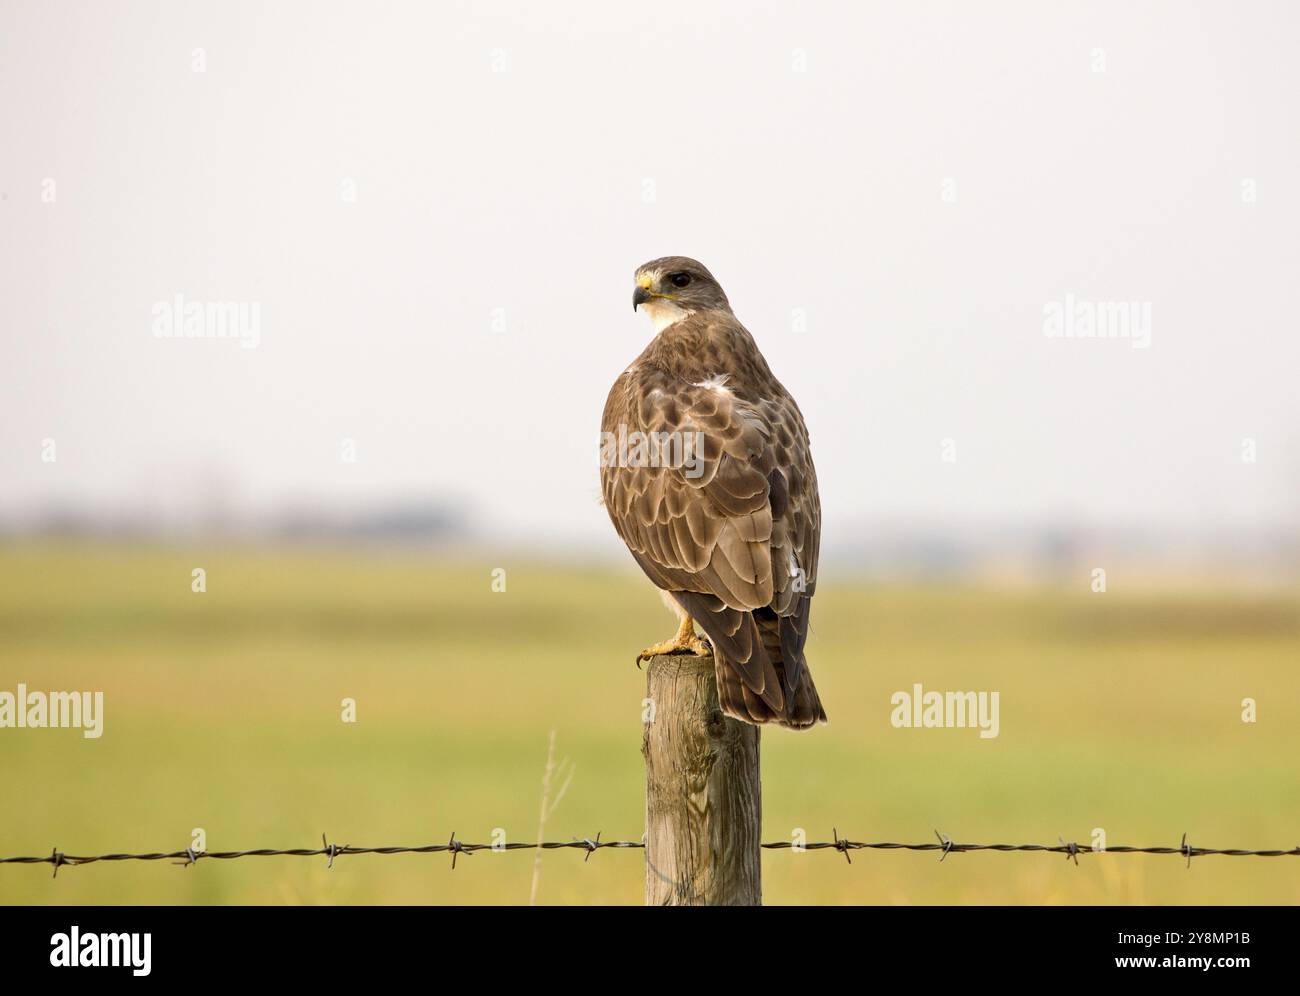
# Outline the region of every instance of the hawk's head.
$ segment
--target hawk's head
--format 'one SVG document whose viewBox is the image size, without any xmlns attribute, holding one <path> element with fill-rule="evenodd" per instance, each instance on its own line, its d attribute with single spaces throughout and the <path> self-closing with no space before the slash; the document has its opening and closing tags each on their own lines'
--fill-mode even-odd
<svg viewBox="0 0 1300 996">
<path fill-rule="evenodd" d="M 650 261 L 639 267 L 635 273 L 634 310 L 642 310 L 650 317 L 656 332 L 697 311 L 715 309 L 730 311 L 729 303 L 725 294 L 710 272 L 698 261 L 686 257 L 672 256 Z"/>
</svg>

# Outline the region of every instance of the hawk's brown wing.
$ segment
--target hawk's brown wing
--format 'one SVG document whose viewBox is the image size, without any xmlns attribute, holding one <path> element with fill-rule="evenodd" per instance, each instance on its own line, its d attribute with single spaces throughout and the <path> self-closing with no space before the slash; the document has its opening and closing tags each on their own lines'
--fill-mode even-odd
<svg viewBox="0 0 1300 996">
<path fill-rule="evenodd" d="M 815 589 L 820 514 L 806 431 L 796 405 L 778 385 L 772 396 L 742 401 L 725 387 L 686 383 L 653 366 L 635 363 L 610 390 L 602 426 L 607 439 L 637 432 L 701 440 L 697 460 L 674 466 L 619 466 L 602 459 L 602 492 L 612 522 L 645 572 L 658 587 L 670 592 L 711 638 L 717 659 L 720 694 L 726 711 L 750 722 L 775 721 L 799 728 L 825 718 L 803 659 L 810 599 Z"/>
</svg>

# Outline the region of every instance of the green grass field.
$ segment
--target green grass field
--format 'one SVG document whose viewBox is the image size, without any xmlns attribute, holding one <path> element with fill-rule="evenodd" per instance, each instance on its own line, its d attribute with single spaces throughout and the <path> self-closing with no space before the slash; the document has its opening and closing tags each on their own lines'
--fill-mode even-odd
<svg viewBox="0 0 1300 996">
<path fill-rule="evenodd" d="M 180 849 L 201 826 L 210 850 L 318 845 L 323 830 L 336 844 L 375 845 L 490 839 L 495 827 L 514 840 L 534 839 L 549 731 L 575 773 L 546 830 L 547 838 L 639 838 L 643 828 L 639 647 L 669 635 L 673 623 L 647 582 L 628 572 L 463 556 L 452 562 L 362 552 L 12 545 L 0 551 L 0 687 L 104 691 L 104 736 L 88 741 L 79 731 L 0 729 L 0 855 Z M 824 577 L 814 610 L 809 659 L 832 722 L 808 733 L 763 733 L 764 838 L 829 839 L 833 826 L 852 839 L 927 841 L 937 828 L 962 841 L 1086 843 L 1100 826 L 1111 844 L 1192 844 L 1270 848 L 1300 845 L 1300 593 L 1111 582 L 1110 594 L 1073 590 L 856 586 Z M 858 852 L 850 866 L 835 852 L 764 854 L 767 903 L 1290 903 L 1300 901 L 1300 858 L 1177 857 L 1085 854 L 1077 868 L 1059 855 L 979 853 Z M 324 858 L 250 858 L 183 869 L 162 861 L 63 868 L 0 865 L 0 903 L 520 903 L 529 900 L 532 852 L 462 856 L 454 873 L 446 855 Z M 545 903 L 639 903 L 644 881 L 639 851 L 545 853 L 538 900 Z M 893 729 L 889 696 L 918 682 L 928 689 L 999 691 L 1001 735 L 982 741 L 975 730 Z M 207 593 L 190 592 L 192 568 L 207 569 Z M 1242 723 L 1241 700 L 1258 700 L 1258 723 Z M 491 591 L 491 568 L 507 568 L 507 592 Z M 342 698 L 357 700 L 357 723 L 341 722 Z"/>
</svg>

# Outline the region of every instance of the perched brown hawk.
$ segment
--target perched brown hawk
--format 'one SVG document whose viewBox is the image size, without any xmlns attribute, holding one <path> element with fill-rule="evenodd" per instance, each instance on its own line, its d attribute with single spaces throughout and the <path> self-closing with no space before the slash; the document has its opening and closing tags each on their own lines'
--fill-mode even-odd
<svg viewBox="0 0 1300 996">
<path fill-rule="evenodd" d="M 636 271 L 633 305 L 650 317 L 657 335 L 615 382 L 605 405 L 602 426 L 601 482 L 604 502 L 616 529 L 645 573 L 665 594 L 665 601 L 683 618 L 675 638 L 642 651 L 637 661 L 663 653 L 714 654 L 720 699 L 726 714 L 753 724 L 772 722 L 798 730 L 827 719 L 803 655 L 816 583 L 820 527 L 819 495 L 806 427 L 797 404 L 772 373 L 749 332 L 737 320 L 721 287 L 702 264 L 686 257 L 666 257 L 646 263 Z M 695 635 L 695 622 L 703 629 L 707 642 Z"/>
</svg>

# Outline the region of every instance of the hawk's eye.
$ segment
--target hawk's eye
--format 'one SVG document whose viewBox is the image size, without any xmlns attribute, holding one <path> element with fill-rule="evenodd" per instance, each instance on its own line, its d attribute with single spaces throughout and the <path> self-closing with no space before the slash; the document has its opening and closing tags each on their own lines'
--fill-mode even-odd
<svg viewBox="0 0 1300 996">
<path fill-rule="evenodd" d="M 684 272 L 678 272 L 670 275 L 670 279 L 673 285 L 679 288 L 685 287 L 691 283 L 691 275 Z"/>
</svg>

